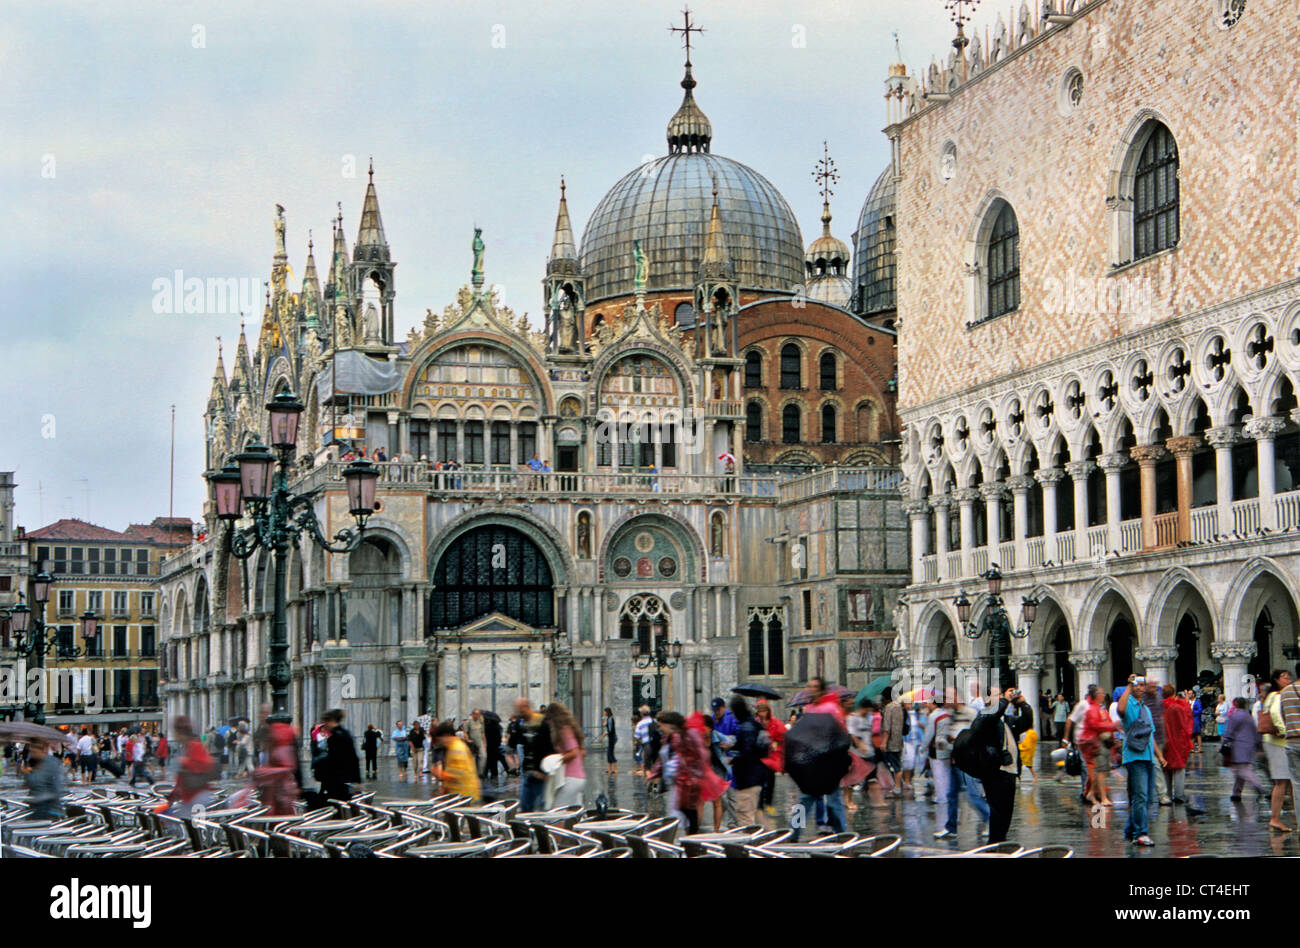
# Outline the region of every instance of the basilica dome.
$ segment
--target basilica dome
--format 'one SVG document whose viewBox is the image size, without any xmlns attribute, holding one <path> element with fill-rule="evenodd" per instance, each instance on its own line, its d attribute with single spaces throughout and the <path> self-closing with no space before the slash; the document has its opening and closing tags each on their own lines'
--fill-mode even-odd
<svg viewBox="0 0 1300 948">
<path fill-rule="evenodd" d="M 633 242 L 639 239 L 649 260 L 648 291 L 689 289 L 694 285 L 704 253 L 715 183 L 727 250 L 740 289 L 791 292 L 804 282 L 803 242 L 797 220 L 783 197 L 765 177 L 742 163 L 710 153 L 712 131 L 708 119 L 694 102 L 692 90 L 695 83 L 687 66 L 684 101 L 668 126 L 669 154 L 629 172 L 597 203 L 582 237 L 581 260 L 588 302 L 634 292 Z"/>
<path fill-rule="evenodd" d="M 891 165 L 885 169 L 874 184 L 864 203 L 854 237 L 855 282 L 859 296 L 857 311 L 864 315 L 894 310 L 896 306 L 895 277 L 895 222 L 896 190 L 893 170 Z"/>
</svg>

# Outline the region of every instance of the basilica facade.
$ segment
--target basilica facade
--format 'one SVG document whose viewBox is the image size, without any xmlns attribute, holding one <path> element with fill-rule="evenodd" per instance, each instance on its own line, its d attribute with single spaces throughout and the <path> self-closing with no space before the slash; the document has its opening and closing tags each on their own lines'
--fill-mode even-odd
<svg viewBox="0 0 1300 948">
<path fill-rule="evenodd" d="M 476 231 L 466 247 L 471 278 L 456 299 L 399 339 L 393 256 L 384 233 L 373 169 L 365 192 L 356 240 L 349 249 L 338 215 L 323 288 L 310 242 L 300 290 L 290 288 L 285 213 L 277 207 L 270 287 L 256 346 L 240 336 L 229 376 L 220 354 L 204 419 L 209 472 L 266 434 L 265 403 L 288 391 L 306 403 L 292 489 L 310 494 L 326 536 L 350 525 L 342 478 L 344 451 L 384 452 L 376 509 L 355 552 L 333 555 L 306 541 L 288 555 L 288 617 L 292 675 L 289 712 L 300 725 L 332 705 L 346 708 L 354 724 L 388 726 L 426 712 L 460 719 L 479 707 L 507 713 L 514 697 L 566 701 L 590 729 L 608 706 L 624 721 L 640 703 L 695 710 L 745 679 L 793 689 L 815 673 L 851 682 L 888 669 L 895 641 L 898 591 L 907 578 L 908 537 L 900 487 L 892 299 L 866 315 L 854 311 L 850 251 L 831 234 L 829 178 L 823 178 L 823 235 L 805 249 L 796 217 L 775 187 L 750 167 L 716 154 L 688 61 L 682 103 L 668 125 L 667 154 L 629 173 L 599 202 L 578 242 L 562 184 L 551 251 L 543 272 L 541 326 L 505 307 L 485 279 L 489 236 Z M 162 688 L 168 714 L 187 713 L 201 726 L 253 714 L 267 698 L 267 640 L 273 607 L 270 556 L 232 557 L 225 526 L 208 511 L 206 534 L 161 567 Z M 669 664 L 646 661 L 661 643 Z"/>
<path fill-rule="evenodd" d="M 1300 420 L 1295 393 L 1300 365 L 1300 289 L 1296 269 L 1297 93 L 1295 11 L 1277 3 L 1078 0 L 1020 4 L 1017 18 L 957 39 L 956 51 L 917 78 L 896 65 L 889 80 L 896 232 L 900 399 L 913 556 L 898 658 L 903 666 L 960 668 L 1023 688 L 1079 695 L 1093 681 L 1109 689 L 1142 671 L 1182 688 L 1218 677 L 1231 695 L 1296 659 L 1300 581 Z M 984 575 L 998 565 L 1010 627 L 992 621 Z M 954 604 L 963 592 L 974 605 L 967 624 Z"/>
</svg>

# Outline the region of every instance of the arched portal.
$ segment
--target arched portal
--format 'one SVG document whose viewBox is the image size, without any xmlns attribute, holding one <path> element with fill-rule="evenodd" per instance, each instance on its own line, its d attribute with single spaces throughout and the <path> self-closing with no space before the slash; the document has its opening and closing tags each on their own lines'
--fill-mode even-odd
<svg viewBox="0 0 1300 948">
<path fill-rule="evenodd" d="M 520 530 L 499 523 L 473 528 L 460 535 L 448 546 L 435 567 L 433 579 L 434 589 L 429 598 L 429 630 L 458 628 L 477 618 L 497 611 L 533 628 L 553 628 L 556 624 L 552 571 L 546 557 L 537 545 Z"/>
<path fill-rule="evenodd" d="M 349 643 L 354 646 L 379 645 L 397 645 L 403 637 L 401 628 L 400 557 L 394 545 L 384 537 L 369 536 L 349 556 L 349 575 L 352 581 L 348 591 L 347 634 Z"/>
</svg>

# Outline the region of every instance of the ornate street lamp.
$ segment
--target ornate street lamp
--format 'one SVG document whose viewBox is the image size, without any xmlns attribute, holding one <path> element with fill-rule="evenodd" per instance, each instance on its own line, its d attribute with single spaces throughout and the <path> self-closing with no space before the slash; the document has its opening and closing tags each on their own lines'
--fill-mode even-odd
<svg viewBox="0 0 1300 948">
<path fill-rule="evenodd" d="M 268 404 L 270 448 L 255 441 L 221 470 L 209 474 L 217 516 L 228 523 L 231 555 L 246 560 L 261 546 L 274 553 L 273 619 L 269 645 L 268 675 L 273 712 L 267 719 L 274 723 L 289 723 L 288 688 L 290 681 L 286 612 L 288 547 L 299 548 L 304 533 L 329 552 L 347 553 L 356 549 L 363 538 L 367 519 L 374 512 L 378 469 L 367 461 L 352 463 L 344 472 L 349 509 L 357 528 L 346 528 L 327 540 L 312 507 L 317 492 L 296 495 L 289 492 L 288 485 L 303 406 L 292 394 L 280 393 Z M 252 523 L 240 531 L 233 524 L 241 515 L 241 503 Z"/>
<path fill-rule="evenodd" d="M 994 563 L 983 575 L 988 587 L 984 614 L 979 624 L 971 623 L 972 603 L 963 589 L 953 601 L 964 636 L 972 640 L 977 640 L 987 632 L 992 633 L 1002 631 L 1017 638 L 1026 638 L 1030 635 L 1040 601 L 1032 595 L 1022 597 L 1022 624 L 1018 627 L 1012 625 L 1001 596 L 1003 579 L 999 567 Z"/>
<path fill-rule="evenodd" d="M 0 624 L 4 634 L 0 638 L 6 648 L 11 647 L 18 656 L 30 659 L 32 669 L 44 669 L 44 655 L 53 651 L 57 642 L 46 635 L 47 628 L 44 620 L 45 606 L 49 599 L 50 587 L 55 584 L 55 578 L 43 570 L 31 577 L 32 598 L 39 608 L 34 611 L 24 602 L 24 595 L 20 590 L 18 603 L 0 615 Z M 26 699 L 23 710 L 24 719 L 40 724 L 45 723 L 43 685 L 35 702 Z M 11 632 L 14 642 L 9 641 Z"/>
<path fill-rule="evenodd" d="M 632 650 L 635 667 L 643 670 L 654 667 L 656 683 L 656 712 L 663 710 L 663 670 L 677 667 L 684 647 L 678 639 L 669 644 L 666 640 L 666 625 L 661 621 L 655 623 L 652 642 L 648 651 L 642 648 L 639 635 L 632 639 Z M 662 637 L 658 632 L 662 629 L 665 633 Z"/>
</svg>

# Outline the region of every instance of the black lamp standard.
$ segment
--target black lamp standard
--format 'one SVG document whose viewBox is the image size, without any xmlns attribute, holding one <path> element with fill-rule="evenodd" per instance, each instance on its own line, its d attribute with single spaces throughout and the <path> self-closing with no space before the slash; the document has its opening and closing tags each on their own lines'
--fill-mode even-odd
<svg viewBox="0 0 1300 948">
<path fill-rule="evenodd" d="M 970 622 L 972 604 L 963 589 L 954 600 L 963 634 L 973 640 L 979 639 L 985 632 L 994 633 L 1003 631 L 1012 636 L 1019 638 L 1029 637 L 1040 600 L 1031 595 L 1022 597 L 1022 625 L 1018 628 L 1012 625 L 1001 596 L 1002 575 L 998 566 L 994 564 L 982 575 L 988 585 L 985 612 L 979 624 Z"/>
<path fill-rule="evenodd" d="M 666 632 L 659 634 L 664 628 L 663 623 L 656 623 L 649 651 L 643 650 L 640 637 L 633 638 L 632 653 L 636 668 L 644 670 L 654 666 L 656 673 L 656 713 L 663 709 L 663 670 L 677 667 L 682 653 L 682 644 L 678 639 L 669 644 L 666 640 Z"/>
<path fill-rule="evenodd" d="M 32 577 L 32 600 L 38 607 L 35 612 L 28 607 L 20 592 L 18 604 L 0 616 L 0 626 L 5 629 L 4 639 L 7 645 L 10 631 L 14 636 L 13 648 L 17 655 L 30 660 L 33 668 L 43 670 L 45 655 L 56 655 L 60 658 L 74 658 L 88 653 L 89 641 L 95 637 L 98 619 L 89 609 L 81 618 L 82 633 L 87 645 L 86 649 L 74 646 L 60 646 L 56 638 L 48 635 L 44 616 L 50 588 L 55 582 L 54 578 L 42 570 Z M 36 701 L 30 700 L 30 695 L 24 686 L 24 719 L 43 725 L 45 718 L 45 684 L 42 672 L 37 685 Z"/>
<path fill-rule="evenodd" d="M 298 549 L 304 531 L 328 552 L 346 553 L 356 549 L 364 535 L 366 521 L 374 511 L 378 468 L 366 461 L 353 462 L 343 471 L 350 512 L 358 525 L 335 534 L 333 543 L 324 537 L 312 505 L 316 492 L 294 495 L 287 489 L 296 443 L 298 424 L 304 406 L 289 393 L 280 393 L 267 406 L 271 448 L 255 441 L 221 470 L 207 475 L 213 489 L 217 516 L 230 524 L 228 534 L 231 554 L 240 559 L 248 559 L 260 545 L 274 553 L 273 621 L 269 643 L 268 680 L 271 686 L 272 723 L 289 723 L 288 688 L 290 681 L 286 613 L 287 558 L 290 545 Z M 237 531 L 233 522 L 241 518 L 241 503 L 252 523 Z"/>
</svg>

